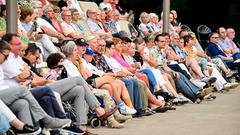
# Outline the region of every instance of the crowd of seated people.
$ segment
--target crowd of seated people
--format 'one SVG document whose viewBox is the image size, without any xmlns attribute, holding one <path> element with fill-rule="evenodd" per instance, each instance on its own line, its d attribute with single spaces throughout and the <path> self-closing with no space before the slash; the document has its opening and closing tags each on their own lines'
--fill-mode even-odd
<svg viewBox="0 0 240 135">
<path fill-rule="evenodd" d="M 177 17 L 177 13 L 174 9 L 169 13 L 170 23 L 170 28 L 168 32 L 162 32 L 163 22 L 157 14 L 144 12 L 140 13 L 139 37 L 132 40 L 120 25 L 119 21 L 130 15 L 118 6 L 118 0 L 103 0 L 98 10 L 90 7 L 85 14 L 76 0 L 61 1 L 55 5 L 49 0 L 27 0 L 18 2 L 17 14 L 18 24 L 18 33 L 6 33 L 6 10 L 5 5 L 1 5 L 0 31 L 0 118 L 0 134 L 10 134 L 14 132 L 18 134 L 51 134 L 55 135 L 68 133 L 90 135 L 95 135 L 88 130 L 88 115 L 94 115 L 103 123 L 110 128 L 124 128 L 125 121 L 135 118 L 153 115 L 157 113 L 164 113 L 170 110 L 176 110 L 176 106 L 188 103 L 200 103 L 205 99 L 213 101 L 216 97 L 213 92 L 217 91 L 222 92 L 238 87 L 237 79 L 240 72 L 240 47 L 234 42 L 235 34 L 234 29 L 221 27 L 209 35 L 209 42 L 207 48 L 203 50 L 194 33 L 181 29 Z M 63 106 L 68 102 L 74 109 L 74 118 L 68 116 L 68 110 Z"/>
</svg>

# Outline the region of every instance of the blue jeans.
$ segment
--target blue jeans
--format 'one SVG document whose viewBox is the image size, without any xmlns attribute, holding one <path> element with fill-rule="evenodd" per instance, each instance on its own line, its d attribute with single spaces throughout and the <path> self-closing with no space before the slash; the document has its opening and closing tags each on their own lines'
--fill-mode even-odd
<svg viewBox="0 0 240 135">
<path fill-rule="evenodd" d="M 195 102 L 197 99 L 197 92 L 201 89 L 199 88 L 190 81 L 182 74 L 178 72 L 180 77 L 178 78 L 175 77 L 171 74 L 170 74 L 173 78 L 175 82 L 177 91 L 180 93 L 181 93 L 186 97 L 190 99 L 191 101 Z"/>
<path fill-rule="evenodd" d="M 128 79 L 122 78 L 118 78 L 121 80 L 125 83 L 125 85 L 128 90 L 132 104 L 133 104 L 134 108 L 138 110 L 138 109 L 142 109 L 142 101 L 140 92 L 137 80 L 133 78 Z"/>
<path fill-rule="evenodd" d="M 66 116 L 65 114 L 61 109 L 59 105 L 53 92 L 50 87 L 46 86 L 42 86 L 44 87 L 39 87 L 31 89 L 31 92 L 34 97 L 39 103 L 40 105 L 47 114 L 53 117 L 62 118 L 66 118 Z"/>
<path fill-rule="evenodd" d="M 191 76 L 177 64 L 172 64 L 167 66 L 169 67 L 173 70 L 177 72 L 179 72 L 183 74 L 187 79 L 191 79 Z"/>
<path fill-rule="evenodd" d="M 138 70 L 137 72 L 146 74 L 147 75 L 150 87 L 150 90 L 153 95 L 154 93 L 154 89 L 157 84 L 157 82 L 155 77 L 153 73 L 150 69 L 140 69 L 142 70 Z"/>
</svg>

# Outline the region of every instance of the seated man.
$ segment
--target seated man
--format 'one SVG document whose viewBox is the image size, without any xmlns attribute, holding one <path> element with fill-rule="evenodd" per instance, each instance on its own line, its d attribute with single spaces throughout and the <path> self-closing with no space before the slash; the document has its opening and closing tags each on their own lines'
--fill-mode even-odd
<svg viewBox="0 0 240 135">
<path fill-rule="evenodd" d="M 101 37 L 101 36 L 105 37 L 112 38 L 112 33 L 110 32 L 105 32 L 105 31 L 101 23 L 98 22 L 97 17 L 97 11 L 95 10 L 90 9 L 88 10 L 87 11 L 87 20 L 86 22 L 90 29 L 92 33 L 93 33 Z"/>
<path fill-rule="evenodd" d="M 43 123 L 45 128 L 59 128 L 67 126 L 71 121 L 67 119 L 59 119 L 55 118 L 55 119 L 46 114 L 43 110 L 39 105 L 36 100 L 28 90 L 23 87 L 14 87 L 10 85 L 6 85 L 8 84 L 3 80 L 4 76 L 3 68 L 2 67 L 2 63 L 7 59 L 11 49 L 7 42 L 1 40 L 0 43 L 0 71 L 0 99 L 13 110 L 13 112 L 17 113 L 19 118 L 25 123 L 32 125 L 37 122 L 41 120 Z M 37 131 L 31 127 L 28 129 L 33 131 L 31 132 L 33 132 Z M 32 131 L 27 131 L 30 132 Z"/>
<path fill-rule="evenodd" d="M 209 39 L 210 37 L 210 42 L 207 47 L 206 49 L 210 56 L 213 57 L 218 57 L 220 58 L 226 63 L 229 68 L 235 70 L 238 64 L 239 66 L 240 64 L 239 58 L 235 57 L 228 56 L 223 52 L 222 48 L 218 45 L 219 39 L 219 34 L 217 33 L 212 33 L 211 35 L 210 33 Z"/>
<path fill-rule="evenodd" d="M 239 59 L 239 56 L 238 56 L 240 52 L 239 48 L 236 45 L 233 41 L 233 40 L 235 36 L 235 32 L 232 28 L 228 28 L 227 31 L 224 27 L 220 27 L 219 29 L 218 27 L 218 32 L 220 36 L 219 45 L 226 55 L 232 57 L 238 57 Z"/>
<path fill-rule="evenodd" d="M 75 26 L 72 22 L 72 14 L 70 10 L 63 10 L 62 14 L 63 22 L 61 24 L 62 29 L 65 36 L 69 38 L 75 39 L 82 38 L 83 36 L 83 35 L 76 26 L 76 24 Z"/>
</svg>

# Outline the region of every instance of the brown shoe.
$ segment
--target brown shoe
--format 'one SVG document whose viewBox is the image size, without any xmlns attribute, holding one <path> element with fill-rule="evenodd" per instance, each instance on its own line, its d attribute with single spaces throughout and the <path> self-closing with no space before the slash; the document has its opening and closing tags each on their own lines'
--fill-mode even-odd
<svg viewBox="0 0 240 135">
<path fill-rule="evenodd" d="M 117 107 L 116 105 L 116 107 L 109 109 L 105 109 L 105 114 L 103 114 L 103 115 L 98 117 L 99 120 L 101 121 L 105 121 L 107 118 L 108 117 L 114 113 L 116 111 Z"/>
</svg>

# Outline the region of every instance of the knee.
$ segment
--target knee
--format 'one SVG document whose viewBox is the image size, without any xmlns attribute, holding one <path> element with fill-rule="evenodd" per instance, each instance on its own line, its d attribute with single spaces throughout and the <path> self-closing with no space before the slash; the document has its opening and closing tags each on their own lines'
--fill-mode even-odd
<svg viewBox="0 0 240 135">
<path fill-rule="evenodd" d="M 29 108 L 29 104 L 27 100 L 21 99 L 16 100 L 10 107 L 11 108 L 12 108 L 14 112 L 19 112 L 23 110 L 28 110 Z"/>
<path fill-rule="evenodd" d="M 71 90 L 70 92 L 74 95 L 78 96 L 83 95 L 85 95 L 85 92 L 83 87 L 81 86 L 76 86 L 72 89 Z"/>
<path fill-rule="evenodd" d="M 29 89 L 28 91 L 25 87 L 20 87 L 19 86 L 18 91 L 20 91 L 20 93 L 22 93 L 24 95 L 28 93 L 29 93 Z"/>
<path fill-rule="evenodd" d="M 74 76 L 76 77 L 71 77 L 72 82 L 76 82 L 74 83 L 77 84 L 81 85 L 83 81 L 85 81 L 82 77 L 78 76 Z"/>
</svg>

